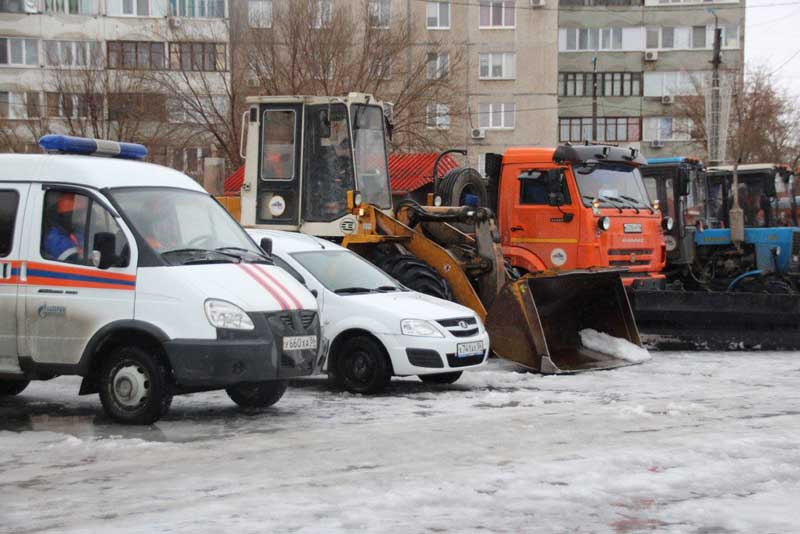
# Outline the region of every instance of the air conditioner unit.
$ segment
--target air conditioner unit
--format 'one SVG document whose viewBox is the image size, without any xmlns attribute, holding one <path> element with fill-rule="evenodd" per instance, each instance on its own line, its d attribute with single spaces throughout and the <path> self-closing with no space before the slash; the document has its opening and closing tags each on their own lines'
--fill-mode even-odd
<svg viewBox="0 0 800 534">
<path fill-rule="evenodd" d="M 471 131 L 471 135 L 472 139 L 484 139 L 486 136 L 486 128 L 473 128 Z"/>
<path fill-rule="evenodd" d="M 169 20 L 169 25 L 171 29 L 177 29 L 181 28 L 182 24 L 182 19 L 174 17 L 170 17 Z"/>
<path fill-rule="evenodd" d="M 665 143 L 661 140 L 653 140 L 649 142 L 650 149 L 651 148 L 663 148 Z"/>
<path fill-rule="evenodd" d="M 533 8 L 537 8 L 544 7 L 545 5 L 545 0 L 530 0 L 530 7 Z"/>
<path fill-rule="evenodd" d="M 247 81 L 247 86 L 251 88 L 258 88 L 260 85 L 260 80 L 257 78 L 248 78 Z"/>
<path fill-rule="evenodd" d="M 674 96 L 672 95 L 663 95 L 661 99 L 661 103 L 666 105 L 670 105 L 674 103 Z"/>
<path fill-rule="evenodd" d="M 658 59 L 658 52 L 656 51 L 646 51 L 644 55 L 644 60 L 647 61 L 657 61 Z"/>
</svg>

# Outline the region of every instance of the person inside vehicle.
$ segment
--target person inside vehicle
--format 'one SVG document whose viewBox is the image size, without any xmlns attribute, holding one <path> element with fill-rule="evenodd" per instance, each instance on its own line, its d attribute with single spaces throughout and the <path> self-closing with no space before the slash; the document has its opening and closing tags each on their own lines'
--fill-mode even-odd
<svg viewBox="0 0 800 534">
<path fill-rule="evenodd" d="M 84 255 L 84 244 L 88 198 L 68 192 L 58 192 L 55 201 L 49 203 L 46 209 L 45 217 L 43 247 L 43 255 L 45 259 L 74 263 L 80 263 Z"/>
</svg>

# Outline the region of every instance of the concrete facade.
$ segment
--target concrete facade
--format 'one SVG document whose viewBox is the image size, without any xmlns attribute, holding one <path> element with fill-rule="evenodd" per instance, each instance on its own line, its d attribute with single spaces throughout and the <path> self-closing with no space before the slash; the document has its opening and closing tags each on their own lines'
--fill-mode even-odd
<svg viewBox="0 0 800 534">
<path fill-rule="evenodd" d="M 721 77 L 730 79 L 741 74 L 744 55 L 745 1 L 725 0 L 670 2 L 655 0 L 562 0 L 559 9 L 559 140 L 579 142 L 591 137 L 593 57 L 597 60 L 599 125 L 598 139 L 638 147 L 649 157 L 680 155 L 704 156 L 706 148 L 691 140 L 691 124 L 673 117 L 674 102 L 681 97 L 703 94 L 705 84 L 710 77 L 715 25 L 723 29 Z M 585 83 L 582 90 L 575 86 L 582 76 Z M 609 121 L 619 128 L 609 133 Z M 614 31 L 621 35 L 621 39 L 615 39 Z"/>
</svg>

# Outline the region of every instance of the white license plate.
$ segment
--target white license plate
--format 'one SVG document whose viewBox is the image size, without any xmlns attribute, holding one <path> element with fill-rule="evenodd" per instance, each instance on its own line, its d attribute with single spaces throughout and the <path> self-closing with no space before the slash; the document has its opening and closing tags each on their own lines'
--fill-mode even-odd
<svg viewBox="0 0 800 534">
<path fill-rule="evenodd" d="M 457 346 L 457 356 L 460 357 L 472 356 L 478 354 L 482 354 L 484 350 L 484 345 L 483 341 L 476 341 L 478 342 L 460 343 Z"/>
<path fill-rule="evenodd" d="M 292 336 L 283 338 L 283 351 L 304 350 L 312 350 L 317 348 L 317 336 Z"/>
<path fill-rule="evenodd" d="M 642 225 L 638 223 L 628 223 L 624 224 L 624 233 L 642 233 Z"/>
</svg>

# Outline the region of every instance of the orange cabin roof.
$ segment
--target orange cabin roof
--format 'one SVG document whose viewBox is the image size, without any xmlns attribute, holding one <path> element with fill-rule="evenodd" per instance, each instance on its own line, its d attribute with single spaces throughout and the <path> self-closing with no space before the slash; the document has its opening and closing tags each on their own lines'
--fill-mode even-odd
<svg viewBox="0 0 800 534">
<path fill-rule="evenodd" d="M 554 147 L 508 147 L 503 155 L 503 164 L 526 163 L 553 163 L 553 158 L 556 148 Z"/>
</svg>

